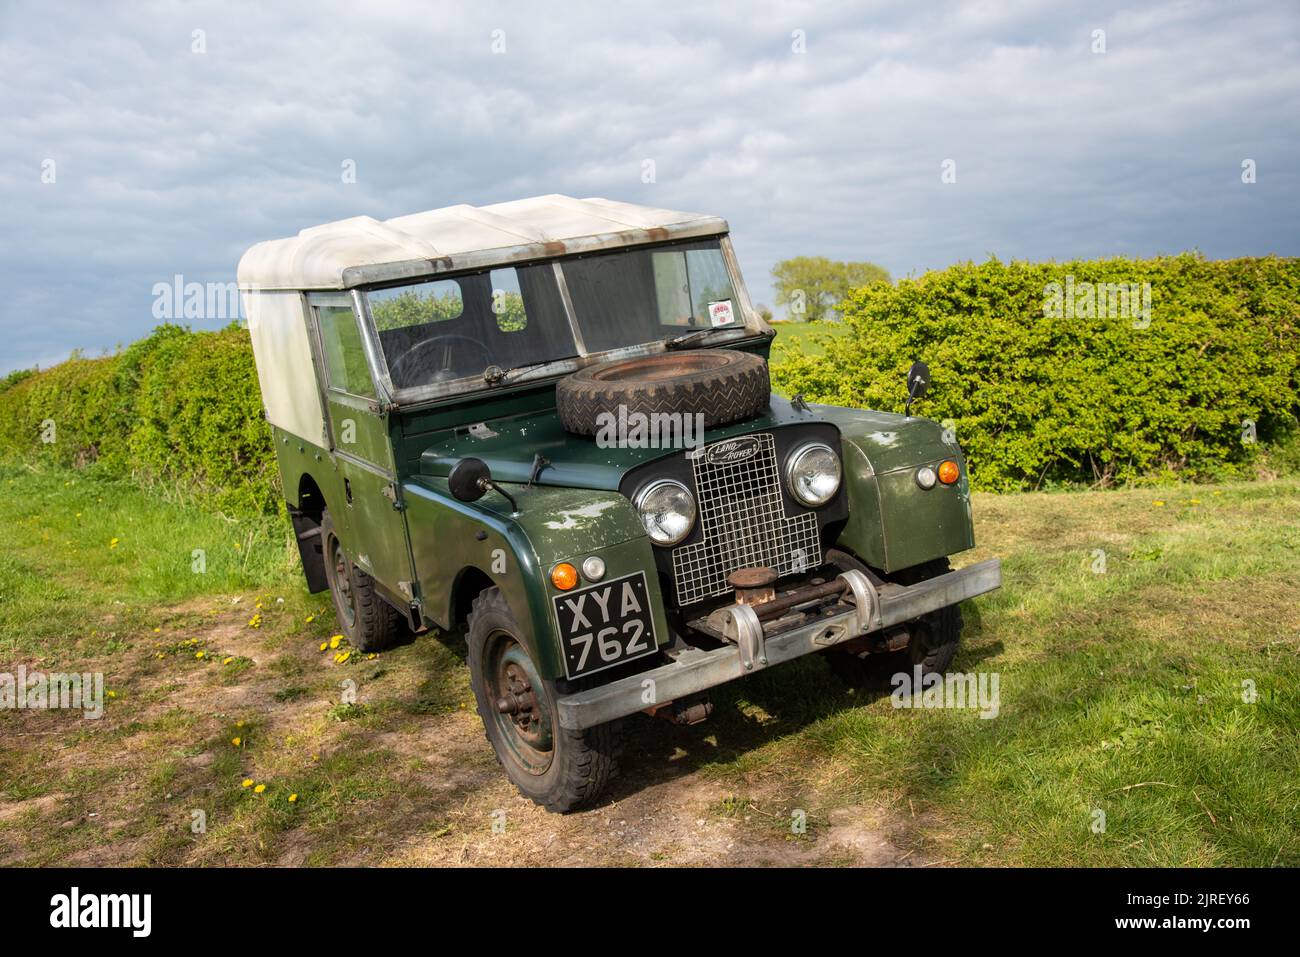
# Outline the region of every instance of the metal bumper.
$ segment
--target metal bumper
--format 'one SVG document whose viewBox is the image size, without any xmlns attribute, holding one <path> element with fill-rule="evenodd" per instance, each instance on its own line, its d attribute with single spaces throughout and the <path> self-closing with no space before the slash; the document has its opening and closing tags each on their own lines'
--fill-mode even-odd
<svg viewBox="0 0 1300 957">
<path fill-rule="evenodd" d="M 782 631 L 766 632 L 749 606 L 731 605 L 717 610 L 711 618 L 728 639 L 728 644 L 714 650 L 688 649 L 668 664 L 558 699 L 560 726 L 569 729 L 588 728 L 734 680 L 757 670 L 811 653 L 871 632 L 886 629 L 939 609 L 996 589 L 1001 583 L 1000 560 L 992 559 L 909 586 L 888 584 L 878 587 L 858 571 L 844 572 L 848 610 Z"/>
</svg>

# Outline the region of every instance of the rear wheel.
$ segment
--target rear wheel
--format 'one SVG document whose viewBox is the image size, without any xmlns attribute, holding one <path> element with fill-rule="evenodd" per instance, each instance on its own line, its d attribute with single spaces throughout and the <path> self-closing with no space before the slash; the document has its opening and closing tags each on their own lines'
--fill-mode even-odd
<svg viewBox="0 0 1300 957">
<path fill-rule="evenodd" d="M 910 674 L 919 664 L 923 675 L 944 673 L 950 666 L 959 646 L 963 623 L 959 606 L 952 604 L 907 623 L 909 638 L 907 646 L 899 651 L 858 655 L 839 649 L 832 649 L 827 656 L 828 665 L 838 678 L 853 686 L 887 688 L 893 675 L 902 672 Z M 906 569 L 890 576 L 888 580 L 906 585 L 914 584 L 946 573 L 951 569 L 948 560 L 943 558 Z"/>
<path fill-rule="evenodd" d="M 335 609 L 340 631 L 353 647 L 364 652 L 378 651 L 391 645 L 401 633 L 404 623 L 400 613 L 380 595 L 371 576 L 353 564 L 338 538 L 329 512 L 325 509 L 321 524 L 321 535 L 326 574 Z"/>
<path fill-rule="evenodd" d="M 566 812 L 594 802 L 617 771 L 618 723 L 614 722 L 582 731 L 567 730 L 559 726 L 555 682 L 541 678 L 521 639 L 523 630 L 497 587 L 484 590 L 474 602 L 468 629 L 468 666 L 478 709 L 487 737 L 507 775 L 525 797 L 553 812 Z"/>
</svg>

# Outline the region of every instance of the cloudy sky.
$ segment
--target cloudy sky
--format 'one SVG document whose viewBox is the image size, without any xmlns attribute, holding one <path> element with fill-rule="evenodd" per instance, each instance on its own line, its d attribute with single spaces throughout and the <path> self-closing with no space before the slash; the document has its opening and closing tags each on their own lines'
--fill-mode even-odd
<svg viewBox="0 0 1300 957">
<path fill-rule="evenodd" d="M 862 3 L 454 3 L 312 2 L 293 12 L 288 4 L 180 3 L 66 4 L 4 0 L 0 8 L 0 223 L 0 371 L 57 361 L 77 347 L 91 355 L 142 336 L 152 327 L 153 285 L 181 274 L 187 281 L 226 282 L 249 244 L 358 213 L 383 218 L 456 203 L 484 204 L 548 192 L 601 196 L 727 217 L 755 301 L 771 303 L 770 265 L 793 254 L 872 260 L 900 277 L 963 260 L 1151 255 L 1195 248 L 1212 257 L 1300 253 L 1300 3 Z M 1246 159 L 1255 160 L 1256 183 L 1241 182 Z M 944 160 L 955 161 L 956 183 L 942 182 Z M 355 162 L 356 182 L 343 182 L 347 160 Z"/>
</svg>

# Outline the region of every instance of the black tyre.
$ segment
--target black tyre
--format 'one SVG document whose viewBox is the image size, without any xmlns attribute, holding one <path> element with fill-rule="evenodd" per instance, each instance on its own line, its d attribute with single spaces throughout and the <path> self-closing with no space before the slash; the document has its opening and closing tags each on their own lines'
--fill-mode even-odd
<svg viewBox="0 0 1300 957">
<path fill-rule="evenodd" d="M 681 351 L 599 363 L 578 371 L 557 383 L 557 412 L 564 427 L 575 435 L 597 435 L 604 420 L 601 414 L 616 413 L 622 405 L 629 415 L 640 412 L 646 415 L 661 413 L 703 414 L 706 429 L 750 418 L 769 406 L 771 389 L 767 362 L 759 356 L 734 350 L 706 349 Z"/>
<path fill-rule="evenodd" d="M 911 673 L 914 666 L 921 665 L 923 675 L 946 672 L 958 650 L 963 623 L 959 605 L 950 605 L 908 623 L 910 640 L 906 648 L 893 652 L 858 655 L 832 648 L 827 654 L 827 661 L 833 673 L 848 685 L 872 688 L 888 688 L 893 675 L 902 672 Z M 914 584 L 946 573 L 951 569 L 948 560 L 943 558 L 912 567 L 889 576 L 889 580 L 902 584 Z"/>
<path fill-rule="evenodd" d="M 400 613 L 377 592 L 373 577 L 354 565 L 339 541 L 329 512 L 325 509 L 321 524 L 321 536 L 327 581 L 332 596 L 340 631 L 353 647 L 364 652 L 379 651 L 392 645 L 402 633 L 405 625 Z"/>
<path fill-rule="evenodd" d="M 474 601 L 468 628 L 468 666 L 478 709 L 487 737 L 507 775 L 525 797 L 553 812 L 567 812 L 594 802 L 617 772 L 618 721 L 581 731 L 566 730 L 558 724 L 555 682 L 541 679 L 520 638 L 524 632 L 497 587 L 484 590 Z"/>
</svg>

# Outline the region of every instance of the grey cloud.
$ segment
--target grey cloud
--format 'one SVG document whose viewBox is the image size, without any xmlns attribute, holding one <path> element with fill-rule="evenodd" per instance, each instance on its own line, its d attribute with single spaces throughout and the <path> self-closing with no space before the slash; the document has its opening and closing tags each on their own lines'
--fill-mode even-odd
<svg viewBox="0 0 1300 957">
<path fill-rule="evenodd" d="M 755 299 L 771 302 L 768 271 L 775 260 L 799 253 L 871 259 L 902 275 L 988 255 L 1034 259 L 1201 250 L 1212 256 L 1299 252 L 1300 14 L 1293 3 L 1037 4 L 644 4 L 305 4 L 301 6 L 156 3 L 119 8 L 90 4 L 53 13 L 46 4 L 16 2 L 0 12 L 0 121 L 6 134 L 0 164 L 0 264 L 8 292 L 0 309 L 0 371 L 130 341 L 151 329 L 152 285 L 179 273 L 195 281 L 227 281 L 247 245 L 320 222 L 361 213 L 383 217 L 459 202 L 482 204 L 555 190 L 717 213 L 729 218 Z M 1240 162 L 1249 156 L 1260 164 L 1257 185 L 1240 184 Z M 958 184 L 940 184 L 940 162 L 957 161 Z M 39 183 L 44 158 L 57 161 L 58 184 Z M 1092 30 L 1106 30 L 1107 54 L 1090 53 Z M 194 29 L 206 30 L 207 54 L 189 52 Z M 343 159 L 357 162 L 357 184 L 339 180 Z M 644 159 L 655 160 L 657 183 L 640 182 Z M 492 30 L 505 30 L 506 54 L 491 52 Z M 805 31 L 807 53 L 791 52 L 793 30 Z"/>
</svg>

